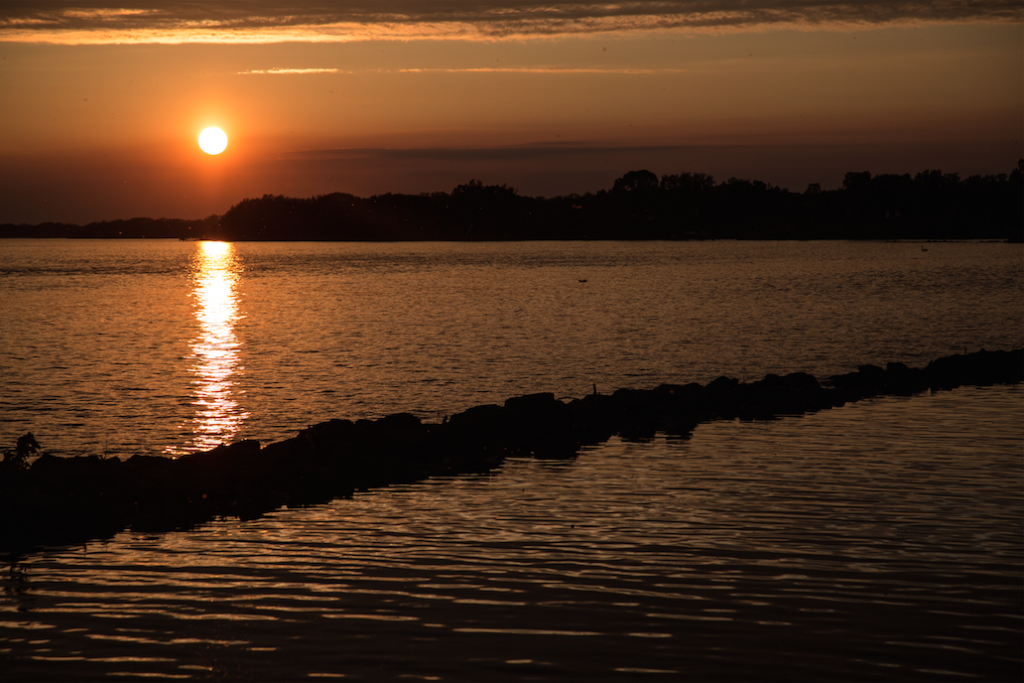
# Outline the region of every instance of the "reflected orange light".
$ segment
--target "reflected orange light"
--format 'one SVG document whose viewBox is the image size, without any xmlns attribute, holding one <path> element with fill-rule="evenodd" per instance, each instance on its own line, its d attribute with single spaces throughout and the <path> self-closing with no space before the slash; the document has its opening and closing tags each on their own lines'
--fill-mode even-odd
<svg viewBox="0 0 1024 683">
<path fill-rule="evenodd" d="M 192 266 L 194 287 L 195 315 L 199 325 L 196 335 L 191 342 L 190 371 L 196 376 L 193 382 L 196 413 L 193 419 L 191 444 L 187 452 L 207 450 L 231 441 L 249 415 L 234 398 L 234 378 L 242 369 L 239 363 L 239 343 L 233 327 L 240 317 L 236 293 L 241 267 L 236 258 L 232 243 L 204 241 L 198 243 Z"/>
</svg>

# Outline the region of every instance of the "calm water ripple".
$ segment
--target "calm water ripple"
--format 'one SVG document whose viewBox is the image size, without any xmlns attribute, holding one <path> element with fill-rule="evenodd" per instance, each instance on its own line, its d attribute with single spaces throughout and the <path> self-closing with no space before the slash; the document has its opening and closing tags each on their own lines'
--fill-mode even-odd
<svg viewBox="0 0 1024 683">
<path fill-rule="evenodd" d="M 315 678 L 475 680 L 1019 679 L 1022 669 L 1024 587 L 1024 387 L 967 388 L 909 398 L 883 398 L 797 419 L 701 424 L 689 440 L 615 441 L 586 451 L 574 462 L 511 460 L 491 475 L 428 480 L 305 509 L 281 510 L 252 522 L 218 521 L 186 534 L 120 534 L 108 542 L 42 552 L 8 566 L 0 599 L 0 679 L 20 680 L 128 678 L 293 680 Z M 823 378 L 867 362 L 920 364 L 951 352 L 1024 346 L 1024 247 L 998 244 L 939 244 L 797 243 L 240 244 L 120 241 L 4 240 L 0 250 L 0 442 L 33 430 L 45 448 L 63 454 L 186 453 L 239 437 L 276 441 L 313 422 L 412 411 L 427 420 L 535 390 L 580 396 L 591 390 L 708 380 L 725 373 L 750 382 L 769 372 L 807 371 Z"/>
<path fill-rule="evenodd" d="M 0 642 L 7 678 L 21 680 L 128 677 L 282 680 L 317 678 L 464 680 L 767 680 L 1015 680 L 1024 666 L 1024 386 L 964 388 L 912 397 L 875 399 L 816 414 L 767 422 L 702 423 L 688 440 L 615 441 L 586 450 L 573 463 L 514 459 L 490 475 L 441 478 L 369 492 L 321 506 L 279 511 L 251 522 L 220 521 L 191 532 L 152 536 L 124 533 L 107 542 L 45 552 L 11 567 L 0 603 Z"/>
<path fill-rule="evenodd" d="M 0 445 L 11 447 L 19 435 L 31 430 L 45 449 L 64 455 L 182 454 L 241 438 L 276 441 L 294 436 L 296 430 L 334 417 L 356 419 L 410 411 L 430 422 L 473 406 L 540 391 L 578 397 L 598 389 L 651 388 L 663 382 L 707 382 L 724 373 L 749 382 L 768 374 L 807 371 L 819 377 L 850 371 L 860 364 L 899 361 L 914 366 L 966 349 L 1009 349 L 1024 346 L 1024 245 L 976 243 L 932 244 L 926 253 L 916 244 L 827 242 L 572 242 L 357 244 L 341 243 L 197 243 L 155 240 L 2 240 L 0 249 L 0 365 Z"/>
</svg>

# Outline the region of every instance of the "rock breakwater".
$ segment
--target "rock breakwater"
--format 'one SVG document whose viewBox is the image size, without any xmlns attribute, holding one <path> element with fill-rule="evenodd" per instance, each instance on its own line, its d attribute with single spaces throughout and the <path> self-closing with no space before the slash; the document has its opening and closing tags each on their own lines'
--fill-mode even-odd
<svg viewBox="0 0 1024 683">
<path fill-rule="evenodd" d="M 937 359 L 920 369 L 892 362 L 884 368 L 868 364 L 820 382 L 809 374 L 770 375 L 752 384 L 723 376 L 707 384 L 665 384 L 650 390 L 620 389 L 609 395 L 595 393 L 566 402 L 547 392 L 515 397 L 499 405 L 478 405 L 437 424 L 426 424 L 413 414 L 401 413 L 374 420 L 332 420 L 302 430 L 294 438 L 262 447 L 258 441 L 245 441 L 174 459 L 139 454 L 126 460 L 91 457 L 61 458 L 44 453 L 30 465 L 13 452 L 0 465 L 0 552 L 25 552 L 44 545 L 71 544 L 109 537 L 121 531 L 154 532 L 187 529 L 219 517 L 254 518 L 283 506 L 305 506 L 353 495 L 354 491 L 422 480 L 432 476 L 490 471 L 508 457 L 573 458 L 584 445 L 600 443 L 615 435 L 631 440 L 646 440 L 660 432 L 683 438 L 702 422 L 718 419 L 760 420 L 827 409 L 872 396 L 913 394 L 928 390 L 1024 381 L 1024 349 L 956 355 Z"/>
</svg>

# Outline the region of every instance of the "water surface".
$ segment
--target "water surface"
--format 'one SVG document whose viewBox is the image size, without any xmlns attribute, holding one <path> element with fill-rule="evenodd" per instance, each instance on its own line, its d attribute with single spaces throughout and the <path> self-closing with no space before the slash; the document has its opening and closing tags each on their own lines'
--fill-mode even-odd
<svg viewBox="0 0 1024 683">
<path fill-rule="evenodd" d="M 0 601 L 0 648 L 11 680 L 135 677 L 232 680 L 296 680 L 341 676 L 358 680 L 898 680 L 1015 680 L 1022 669 L 1024 578 L 1024 389 L 1018 385 L 875 399 L 795 419 L 701 424 L 689 440 L 617 441 L 588 449 L 571 463 L 512 459 L 491 475 L 442 478 L 360 494 L 322 506 L 276 512 L 256 521 L 219 521 L 194 531 L 153 536 L 124 533 L 110 541 L 34 555 L 13 568 Z"/>
<path fill-rule="evenodd" d="M 1024 601 L 1024 389 L 1015 385 L 881 398 L 794 419 L 700 424 L 689 440 L 611 441 L 565 463 L 512 459 L 490 475 L 434 479 L 308 508 L 280 510 L 255 521 L 221 520 L 188 532 L 148 536 L 125 532 L 108 541 L 36 553 L 8 567 L 0 600 L 0 676 L 14 680 L 121 679 L 304 680 L 318 678 L 453 680 L 1017 680 L 1022 672 Z M 235 244 L 146 241 L 5 240 L 0 247 L 0 443 L 32 430 L 44 447 L 59 454 L 174 455 L 241 438 L 280 440 L 311 423 L 411 411 L 428 420 L 535 390 L 573 397 L 618 388 L 805 371 L 820 377 L 895 360 L 918 366 L 949 353 L 1024 346 L 1024 246 L 974 244 L 786 243 Z"/>
<path fill-rule="evenodd" d="M 0 444 L 32 430 L 44 448 L 63 454 L 183 453 L 242 438 L 276 441 L 292 436 L 297 429 L 335 417 L 353 419 L 410 411 L 429 421 L 484 403 L 541 390 L 572 397 L 624 387 L 651 388 L 663 382 L 706 382 L 724 373 L 749 382 L 767 374 L 806 371 L 821 377 L 855 369 L 858 364 L 901 361 L 915 367 L 950 353 L 1024 346 L 1024 246 L 982 243 L 919 244 L 827 242 L 582 242 L 357 244 L 339 243 L 224 243 L 144 240 L 4 240 L 0 245 L 0 355 Z"/>
</svg>

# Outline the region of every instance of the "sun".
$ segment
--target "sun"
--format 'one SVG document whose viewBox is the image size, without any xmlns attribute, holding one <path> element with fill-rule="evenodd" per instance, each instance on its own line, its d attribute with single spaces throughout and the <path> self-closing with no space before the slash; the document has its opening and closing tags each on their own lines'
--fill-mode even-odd
<svg viewBox="0 0 1024 683">
<path fill-rule="evenodd" d="M 227 135 L 219 128 L 213 126 L 202 131 L 198 139 L 198 143 L 203 152 L 209 155 L 219 155 L 226 149 L 228 142 Z"/>
</svg>

